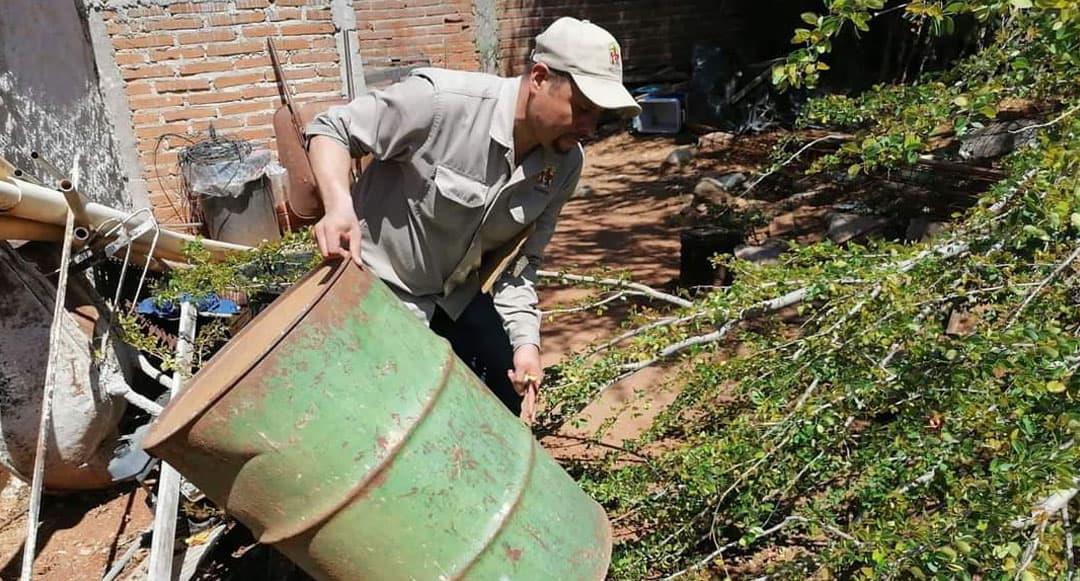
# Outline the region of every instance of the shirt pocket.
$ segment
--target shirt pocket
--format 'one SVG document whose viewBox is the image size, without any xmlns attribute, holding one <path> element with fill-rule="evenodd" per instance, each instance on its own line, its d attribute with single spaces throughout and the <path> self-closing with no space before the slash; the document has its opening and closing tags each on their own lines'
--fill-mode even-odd
<svg viewBox="0 0 1080 581">
<path fill-rule="evenodd" d="M 444 200 L 465 208 L 478 208 L 484 205 L 486 197 L 487 186 L 482 182 L 469 177 L 445 166 L 440 165 L 436 167 L 434 178 L 434 186 L 436 197 L 436 206 L 441 205 L 440 202 Z"/>
</svg>

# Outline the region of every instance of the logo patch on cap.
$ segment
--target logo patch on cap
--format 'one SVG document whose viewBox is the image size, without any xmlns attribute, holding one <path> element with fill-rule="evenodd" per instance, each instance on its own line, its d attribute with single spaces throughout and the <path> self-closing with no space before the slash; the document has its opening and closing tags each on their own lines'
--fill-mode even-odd
<svg viewBox="0 0 1080 581">
<path fill-rule="evenodd" d="M 613 66 L 619 66 L 621 62 L 621 57 L 618 45 L 612 42 L 609 47 L 609 51 L 610 61 Z"/>
</svg>

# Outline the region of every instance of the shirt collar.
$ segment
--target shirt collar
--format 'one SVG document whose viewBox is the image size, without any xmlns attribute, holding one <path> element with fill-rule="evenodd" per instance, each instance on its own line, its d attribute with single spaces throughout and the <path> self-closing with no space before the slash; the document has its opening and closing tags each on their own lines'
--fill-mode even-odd
<svg viewBox="0 0 1080 581">
<path fill-rule="evenodd" d="M 520 86 L 520 77 L 505 78 L 499 93 L 495 114 L 490 130 L 491 138 L 512 152 L 513 148 L 513 138 L 514 122 L 518 93 Z"/>
</svg>

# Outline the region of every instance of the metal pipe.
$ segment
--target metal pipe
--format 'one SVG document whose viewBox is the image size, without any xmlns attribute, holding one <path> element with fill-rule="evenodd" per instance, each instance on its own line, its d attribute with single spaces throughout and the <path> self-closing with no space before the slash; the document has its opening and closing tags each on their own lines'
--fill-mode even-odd
<svg viewBox="0 0 1080 581">
<path fill-rule="evenodd" d="M 58 191 L 16 178 L 9 180 L 0 180 L 0 208 L 8 208 L 7 215 L 55 225 L 62 225 L 69 207 L 64 194 Z M 195 237 L 161 228 L 159 241 L 153 253 L 155 257 L 184 262 L 183 245 L 195 241 Z M 108 222 L 122 222 L 129 214 L 95 202 L 89 202 L 84 205 L 87 221 L 86 225 L 95 231 Z M 201 242 L 216 260 L 221 260 L 231 255 L 251 250 L 248 246 L 206 239 Z M 136 249 L 141 244 L 149 246 L 155 233 L 151 230 L 136 238 Z M 141 223 L 141 219 L 131 222 L 132 227 Z"/>
<path fill-rule="evenodd" d="M 63 240 L 63 228 L 58 226 L 10 216 L 0 215 L 0 240 L 56 241 Z"/>
</svg>

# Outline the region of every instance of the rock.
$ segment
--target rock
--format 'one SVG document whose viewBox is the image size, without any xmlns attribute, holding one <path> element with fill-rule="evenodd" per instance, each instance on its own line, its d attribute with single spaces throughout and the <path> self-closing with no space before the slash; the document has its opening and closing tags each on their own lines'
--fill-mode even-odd
<svg viewBox="0 0 1080 581">
<path fill-rule="evenodd" d="M 911 220 L 905 233 L 904 239 L 913 242 L 923 241 L 930 238 L 947 229 L 949 224 L 946 222 L 937 222 L 925 217 L 918 217 Z"/>
<path fill-rule="evenodd" d="M 573 193 L 572 192 L 571 198 L 585 198 L 592 197 L 595 193 L 595 189 L 587 184 L 579 183 L 579 184 Z"/>
<path fill-rule="evenodd" d="M 777 262 L 777 258 L 788 249 L 788 243 L 782 239 L 774 238 L 768 238 L 760 245 L 739 244 L 734 250 L 734 254 L 737 258 L 751 262 L 763 264 L 771 264 Z"/>
<path fill-rule="evenodd" d="M 737 187 L 746 181 L 747 177 L 742 173 L 729 173 L 715 179 L 725 190 L 731 190 Z"/>
<path fill-rule="evenodd" d="M 830 216 L 827 232 L 827 237 L 835 243 L 839 245 L 884 229 L 890 222 L 886 219 L 878 216 L 836 213 Z"/>
<path fill-rule="evenodd" d="M 959 151 L 960 157 L 965 160 L 978 160 L 996 158 L 1008 153 L 1027 143 L 1034 138 L 1035 130 L 1024 130 L 1028 127 L 1037 124 L 1036 120 L 1026 119 L 1003 122 L 991 122 L 984 127 L 975 130 L 961 138 L 961 145 Z"/>
<path fill-rule="evenodd" d="M 674 149 L 661 164 L 660 170 L 660 174 L 664 175 L 672 171 L 682 171 L 691 165 L 695 156 L 695 149 L 691 147 Z"/>
<path fill-rule="evenodd" d="M 698 139 L 698 143 L 699 147 L 715 150 L 727 148 L 731 144 L 734 139 L 734 134 L 721 131 L 716 131 L 701 135 Z"/>
</svg>

